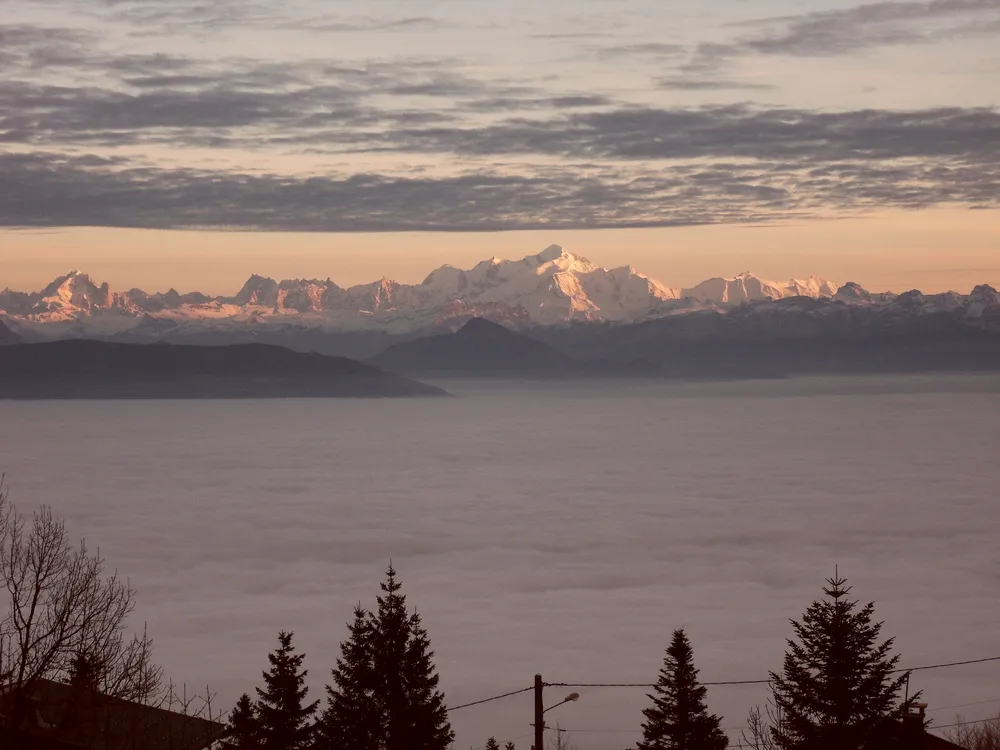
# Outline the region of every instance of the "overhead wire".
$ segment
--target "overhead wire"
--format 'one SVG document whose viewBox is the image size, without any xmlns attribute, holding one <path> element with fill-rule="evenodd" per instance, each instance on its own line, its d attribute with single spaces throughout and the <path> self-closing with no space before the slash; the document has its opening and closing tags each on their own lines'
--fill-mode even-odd
<svg viewBox="0 0 1000 750">
<path fill-rule="evenodd" d="M 962 726 L 980 724 L 990 722 L 1000 722 L 1000 717 L 995 716 L 983 719 L 970 721 L 961 721 L 950 724 L 936 726 L 932 725 L 927 727 L 928 730 L 937 730 Z"/>
<path fill-rule="evenodd" d="M 484 699 L 456 706 L 452 707 L 447 707 L 446 711 L 450 712 L 502 699 L 534 690 L 534 686 L 509 692 Z"/>
<path fill-rule="evenodd" d="M 1000 655 L 976 659 L 933 664 L 892 670 L 893 674 L 948 668 L 1000 661 Z M 587 683 L 545 682 L 542 686 L 551 687 L 592 688 L 655 688 L 656 684 L 644 683 Z M 446 708 L 446 711 L 451 712 L 500 700 L 533 691 L 535 687 L 531 686 L 522 689 L 511 691 L 479 700 Z M 704 682 L 703 686 L 739 686 L 768 684 L 773 681 L 769 679 L 757 680 L 732 680 Z M 938 730 L 967 725 L 974 725 L 997 720 L 997 716 L 985 719 L 972 721 L 962 721 L 940 726 L 929 726 L 928 730 Z M 632 733 L 640 730 L 630 729 L 569 729 L 563 731 L 589 733 Z M 999 699 L 941 707 L 932 710 L 938 711 L 987 704 Z M 739 731 L 745 727 L 731 727 L 724 731 Z"/>
<path fill-rule="evenodd" d="M 976 659 L 903 668 L 891 670 L 890 674 L 896 674 L 953 667 L 1000 661 L 1000 656 L 994 656 Z M 560 687 L 593 688 L 611 688 L 618 687 L 641 688 L 654 688 L 656 684 L 644 683 L 566 683 L 562 682 L 554 683 L 545 682 L 545 686 Z M 768 684 L 773 680 L 767 679 L 759 679 L 757 680 L 735 680 L 706 682 L 700 683 L 705 686 L 726 686 Z"/>
<path fill-rule="evenodd" d="M 927 712 L 941 711 L 953 709 L 970 707 L 991 704 L 996 704 L 1000 707 L 1000 698 L 993 698 L 993 699 L 969 703 L 931 708 L 927 708 Z"/>
</svg>

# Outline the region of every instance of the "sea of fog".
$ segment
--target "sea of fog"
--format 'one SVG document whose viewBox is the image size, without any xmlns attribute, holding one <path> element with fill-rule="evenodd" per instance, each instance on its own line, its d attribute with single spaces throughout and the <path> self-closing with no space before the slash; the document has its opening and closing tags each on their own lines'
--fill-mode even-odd
<svg viewBox="0 0 1000 750">
<path fill-rule="evenodd" d="M 48 503 L 138 589 L 135 626 L 147 622 L 167 674 L 196 690 L 208 683 L 224 709 L 257 684 L 280 629 L 293 630 L 318 698 L 356 602 L 372 605 L 389 557 L 429 631 L 449 704 L 456 705 L 529 686 L 537 672 L 549 683 L 654 682 L 673 628 L 687 628 L 704 681 L 761 679 L 780 665 L 791 618 L 799 616 L 837 565 L 861 600 L 873 600 L 907 667 L 1000 655 L 1000 377 L 972 375 L 818 379 L 706 384 L 599 382 L 580 384 L 444 383 L 455 399 L 178 402 L 0 402 L 0 461 L 14 501 L 22 510 Z M 633 688 L 578 688 L 581 698 L 548 714 L 579 750 L 624 748 L 638 740 L 645 690 Z M 1000 662 L 914 673 L 911 688 L 923 689 L 935 723 L 986 717 L 1000 708 Z M 531 693 L 452 713 L 458 748 L 479 747 L 489 735 L 530 748 Z M 735 739 L 751 706 L 766 699 L 758 686 L 712 687 L 708 701 Z M 546 704 L 559 702 L 570 688 L 546 688 Z"/>
</svg>

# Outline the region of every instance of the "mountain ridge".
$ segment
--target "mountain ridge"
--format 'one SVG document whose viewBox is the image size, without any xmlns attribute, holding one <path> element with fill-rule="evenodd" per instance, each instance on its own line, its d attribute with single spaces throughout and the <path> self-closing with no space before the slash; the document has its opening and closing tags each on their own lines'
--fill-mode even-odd
<svg viewBox="0 0 1000 750">
<path fill-rule="evenodd" d="M 973 322 L 991 319 L 1000 299 L 991 287 L 979 285 L 969 294 L 873 293 L 850 281 L 841 285 L 816 277 L 774 282 L 745 271 L 733 277 L 716 277 L 689 288 L 669 287 L 629 266 L 605 269 L 556 245 L 518 260 L 486 259 L 465 270 L 446 265 L 434 269 L 419 284 L 404 284 L 385 277 L 372 283 L 341 287 L 331 279 L 274 279 L 254 273 L 233 296 L 209 296 L 199 292 L 115 290 L 77 270 L 58 278 L 36 293 L 0 291 L 0 321 L 26 341 L 90 338 L 141 343 L 164 340 L 216 344 L 259 340 L 304 350 L 318 345 L 323 351 L 365 359 L 402 340 L 459 329 L 468 319 L 482 317 L 516 330 L 581 323 L 626 324 L 705 312 L 723 313 L 749 307 L 754 314 L 768 315 L 769 305 L 796 299 L 823 300 L 861 307 L 885 307 L 900 314 L 923 315 L 943 310 Z M 351 337 L 355 345 L 343 350 L 326 348 L 331 337 Z"/>
<path fill-rule="evenodd" d="M 482 318 L 472 318 L 457 331 L 394 344 L 378 355 L 368 360 L 369 364 L 396 373 L 415 376 L 429 376 L 445 374 L 452 376 L 501 376 L 565 377 L 580 373 L 582 363 L 547 344 Z"/>
<path fill-rule="evenodd" d="M 222 346 L 192 346 L 161 344 L 129 344 L 79 339 L 7 346 L 0 358 L 0 399 L 50 399 L 335 398 L 373 398 L 447 395 L 443 390 L 350 359 L 297 352 L 280 347 L 257 344 Z"/>
<path fill-rule="evenodd" d="M 274 279 L 254 273 L 233 296 L 211 296 L 198 292 L 182 294 L 173 289 L 152 294 L 136 288 L 118 292 L 77 269 L 57 278 L 38 292 L 0 291 L 0 309 L 7 317 L 42 325 L 113 316 L 141 319 L 148 315 L 182 322 L 217 319 L 286 319 L 300 316 L 305 323 L 341 329 L 413 329 L 457 316 L 476 317 L 481 311 L 506 322 L 551 325 L 573 320 L 626 322 L 680 310 L 697 309 L 797 293 L 832 296 L 838 285 L 816 278 L 779 284 L 745 273 L 731 279 L 719 276 L 689 289 L 670 287 L 628 266 L 606 269 L 554 245 L 519 260 L 487 259 L 464 271 L 447 264 L 433 270 L 418 284 L 404 284 L 385 277 L 371 283 L 342 287 L 330 279 Z"/>
</svg>

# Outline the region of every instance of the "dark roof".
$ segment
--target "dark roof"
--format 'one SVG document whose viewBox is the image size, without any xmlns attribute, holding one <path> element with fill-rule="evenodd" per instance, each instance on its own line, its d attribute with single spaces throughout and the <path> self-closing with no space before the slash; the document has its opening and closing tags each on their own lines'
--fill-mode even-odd
<svg viewBox="0 0 1000 750">
<path fill-rule="evenodd" d="M 958 745 L 938 736 L 927 733 L 925 737 L 923 750 L 963 750 L 962 746 Z"/>
<path fill-rule="evenodd" d="M 93 750 L 202 750 L 222 735 L 226 726 L 217 722 L 107 696 L 95 691 L 75 688 L 63 683 L 43 680 L 35 688 L 32 699 L 35 706 L 29 727 L 24 728 L 22 733 L 32 736 L 32 747 L 56 750 L 84 748 Z"/>
</svg>

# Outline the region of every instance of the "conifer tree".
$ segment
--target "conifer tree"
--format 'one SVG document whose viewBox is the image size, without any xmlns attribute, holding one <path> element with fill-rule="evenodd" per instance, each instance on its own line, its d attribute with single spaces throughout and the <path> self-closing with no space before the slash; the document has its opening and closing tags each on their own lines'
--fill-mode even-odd
<svg viewBox="0 0 1000 750">
<path fill-rule="evenodd" d="M 771 672 L 773 697 L 779 721 L 771 730 L 776 746 L 781 750 L 890 750 L 903 742 L 903 718 L 920 694 L 901 701 L 899 695 L 910 674 L 893 675 L 899 656 L 890 656 L 893 640 L 879 641 L 883 622 L 873 622 L 874 603 L 869 603 L 859 609 L 857 601 L 850 600 L 846 580 L 835 574 L 823 589 L 826 599 L 814 602 L 804 613 L 800 622 L 791 620 L 796 639 L 789 639 L 781 675 Z"/>
<path fill-rule="evenodd" d="M 653 695 L 649 696 L 654 705 L 642 711 L 647 719 L 643 724 L 643 740 L 638 743 L 639 750 L 723 750 L 728 747 L 728 739 L 720 727 L 720 717 L 708 714 L 705 702 L 707 690 L 698 680 L 698 672 L 693 663 L 693 651 L 684 630 L 675 630 L 666 654 Z"/>
<path fill-rule="evenodd" d="M 500 745 L 492 735 L 488 739 L 485 746 L 484 745 L 484 750 L 500 750 Z"/>
<path fill-rule="evenodd" d="M 372 617 L 372 645 L 375 694 L 382 716 L 382 734 L 384 750 L 404 750 L 407 746 L 407 735 L 410 731 L 409 708 L 403 676 L 403 665 L 406 660 L 410 631 L 405 595 L 401 593 L 401 585 L 396 579 L 396 573 L 390 562 L 386 575 L 386 580 L 380 584 L 383 594 L 377 597 L 377 611 Z"/>
<path fill-rule="evenodd" d="M 99 658 L 81 650 L 73 655 L 68 670 L 68 683 L 73 687 L 79 689 L 99 690 L 102 673 L 104 672 L 104 666 Z"/>
<path fill-rule="evenodd" d="M 257 750 L 260 746 L 260 725 L 257 715 L 256 707 L 251 700 L 248 694 L 244 693 L 238 700 L 230 716 L 227 726 L 226 737 L 220 744 L 220 750 Z"/>
<path fill-rule="evenodd" d="M 418 613 L 414 610 L 409 619 L 409 638 L 402 668 L 402 676 L 407 689 L 407 699 L 409 711 L 408 723 L 414 736 L 421 738 L 421 747 L 431 750 L 448 748 L 455 737 L 451 729 L 443 693 L 438 688 L 440 680 L 433 663 L 434 652 L 431 648 L 430 639 Z"/>
<path fill-rule="evenodd" d="M 374 697 L 382 718 L 380 747 L 384 750 L 446 750 L 454 740 L 444 703 L 444 696 L 438 689 L 439 678 L 433 665 L 429 639 L 418 614 L 407 614 L 405 597 L 390 561 L 378 600 L 377 612 L 371 616 L 371 628 L 374 680 Z"/>
<path fill-rule="evenodd" d="M 374 695 L 374 682 L 372 644 L 372 624 L 369 613 L 358 604 L 354 611 L 354 620 L 349 626 L 349 638 L 341 644 L 341 655 L 332 671 L 334 685 L 326 687 L 328 703 L 318 724 L 317 750 L 377 750 L 381 726 L 381 721 Z"/>
<path fill-rule="evenodd" d="M 514 742 L 512 741 L 508 741 L 505 745 L 505 746 L 504 750 L 516 750 L 516 747 Z"/>
<path fill-rule="evenodd" d="M 306 670 L 300 671 L 305 654 L 296 655 L 291 642 L 293 633 L 282 631 L 279 635 L 279 648 L 268 656 L 271 667 L 269 671 L 263 673 L 265 688 L 256 688 L 259 698 L 257 707 L 262 750 L 305 750 L 310 747 L 313 730 L 311 721 L 319 702 L 303 705 L 308 689 L 305 685 Z"/>
<path fill-rule="evenodd" d="M 390 562 L 375 612 L 367 612 L 358 605 L 348 639 L 341 644 L 341 657 L 333 671 L 334 685 L 328 687 L 328 705 L 320 722 L 316 750 L 447 750 L 454 739 L 433 661 L 429 638 L 417 612 L 410 614 L 395 571 Z"/>
</svg>

